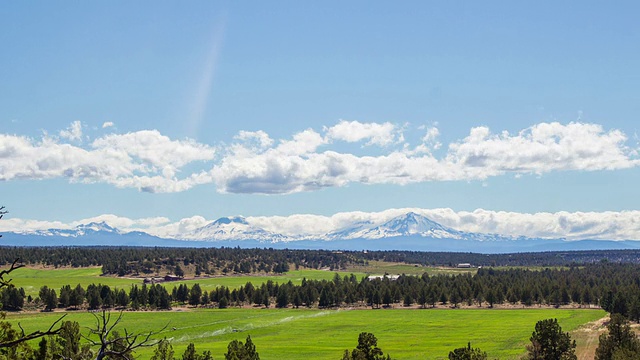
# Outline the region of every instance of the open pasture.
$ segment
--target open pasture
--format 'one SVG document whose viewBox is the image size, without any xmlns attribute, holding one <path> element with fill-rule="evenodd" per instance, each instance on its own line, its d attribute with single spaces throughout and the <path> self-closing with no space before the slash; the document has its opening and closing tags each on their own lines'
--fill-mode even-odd
<svg viewBox="0 0 640 360">
<path fill-rule="evenodd" d="M 605 314 L 603 310 L 570 309 L 528 309 L 508 310 L 474 309 L 461 310 L 413 309 L 348 310 L 268 309 L 228 309 L 222 310 L 190 309 L 185 311 L 147 312 L 125 312 L 122 325 L 130 331 L 141 332 L 168 327 L 157 337 L 170 339 L 178 357 L 190 342 L 195 343 L 197 351 L 210 350 L 216 359 L 222 358 L 228 343 L 234 339 L 245 340 L 247 334 L 251 336 L 262 359 L 324 359 L 339 359 L 345 349 L 353 349 L 357 344 L 358 334 L 364 331 L 374 333 L 378 339 L 378 345 L 395 359 L 446 359 L 449 351 L 457 347 L 465 346 L 469 340 L 473 346 L 488 352 L 489 358 L 516 359 L 524 353 L 526 344 L 538 320 L 556 317 L 565 331 L 571 331 L 586 323 L 602 318 Z M 45 328 L 58 317 L 60 313 L 9 314 L 7 319 L 13 323 L 20 322 L 27 331 Z M 86 312 L 73 312 L 68 314 L 66 320 L 78 321 L 85 330 L 94 324 L 92 315 Z M 149 359 L 153 350 L 145 347 L 137 352 L 140 359 Z"/>
<path fill-rule="evenodd" d="M 380 261 L 370 261 L 365 265 L 352 265 L 348 267 L 349 272 L 354 272 L 378 275 L 382 275 L 386 273 L 393 275 L 399 274 L 414 275 L 422 275 L 423 273 L 427 273 L 431 276 L 440 274 L 447 275 L 454 275 L 470 273 L 474 275 L 477 271 L 477 268 L 466 268 L 444 267 L 427 266 L 411 264 L 400 263 Z"/>
<path fill-rule="evenodd" d="M 24 288 L 27 295 L 37 296 L 41 286 L 46 285 L 58 292 L 62 286 L 67 285 L 74 287 L 79 283 L 85 288 L 92 283 L 96 284 L 100 283 L 108 286 L 127 289 L 134 284 L 142 285 L 142 278 L 121 278 L 109 276 L 101 276 L 101 267 L 92 267 L 90 268 L 66 268 L 56 269 L 22 268 L 11 273 L 12 282 L 15 286 Z M 333 278 L 336 272 L 332 271 L 306 269 L 304 270 L 293 270 L 281 275 L 238 275 L 207 277 L 201 277 L 187 280 L 166 282 L 160 283 L 170 291 L 173 287 L 183 283 L 187 284 L 191 287 L 195 283 L 199 284 L 203 290 L 210 291 L 220 286 L 235 288 L 244 285 L 250 281 L 256 287 L 269 280 L 283 284 L 291 280 L 294 284 L 300 284 L 303 278 L 316 280 L 325 279 L 329 280 Z M 340 276 L 350 275 L 352 272 L 339 272 Z M 365 273 L 353 272 L 360 279 Z"/>
</svg>

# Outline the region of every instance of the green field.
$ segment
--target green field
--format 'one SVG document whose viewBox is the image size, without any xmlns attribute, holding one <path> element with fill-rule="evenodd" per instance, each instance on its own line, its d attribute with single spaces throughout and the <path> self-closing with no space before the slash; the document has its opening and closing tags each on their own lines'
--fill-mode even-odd
<svg viewBox="0 0 640 360">
<path fill-rule="evenodd" d="M 471 268 L 439 267 L 407 264 L 403 263 L 396 263 L 380 261 L 370 261 L 367 265 L 351 265 L 348 270 L 352 272 L 381 275 L 385 273 L 392 274 L 421 275 L 427 272 L 430 276 L 442 274 L 447 275 L 454 275 L 470 273 L 474 275 L 477 271 L 477 268 Z"/>
<path fill-rule="evenodd" d="M 537 320 L 556 317 L 565 331 L 573 330 L 583 324 L 603 317 L 606 313 L 602 310 L 534 309 L 502 310 L 478 309 L 456 310 L 419 309 L 350 310 L 262 309 L 238 309 L 210 310 L 199 309 L 187 311 L 157 312 L 126 312 L 122 324 L 130 331 L 142 332 L 152 329 L 159 329 L 168 324 L 168 328 L 159 336 L 170 338 L 179 358 L 189 342 L 195 343 L 197 351 L 210 350 L 216 359 L 222 358 L 228 343 L 234 339 L 244 340 L 249 333 L 263 359 L 339 359 L 344 349 L 356 347 L 359 332 L 365 331 L 374 333 L 378 339 L 378 345 L 395 359 L 446 359 L 449 351 L 457 347 L 465 346 L 468 341 L 487 352 L 490 358 L 515 359 L 522 355 Z M 61 314 L 9 314 L 7 319 L 14 323 L 19 321 L 27 331 L 45 328 Z M 93 316 L 85 311 L 68 314 L 67 319 L 80 322 L 84 329 L 92 324 Z M 153 349 L 143 349 L 137 352 L 140 359 L 149 359 Z"/>
<path fill-rule="evenodd" d="M 12 282 L 15 286 L 24 288 L 27 295 L 37 296 L 41 286 L 45 285 L 58 291 L 62 286 L 67 285 L 75 286 L 80 283 L 85 289 L 91 283 L 96 284 L 100 283 L 114 287 L 127 289 L 133 284 L 142 284 L 142 279 L 119 278 L 110 276 L 101 276 L 101 267 L 91 268 L 38 269 L 28 268 L 21 268 L 11 273 Z M 161 283 L 170 291 L 175 286 L 184 283 L 191 286 L 197 282 L 205 290 L 210 291 L 220 286 L 234 288 L 244 285 L 249 281 L 258 286 L 269 280 L 280 283 L 291 281 L 295 284 L 300 284 L 303 278 L 316 280 L 323 279 L 332 279 L 336 272 L 320 270 L 294 270 L 281 275 L 254 275 L 207 277 L 201 277 L 190 280 Z M 360 272 L 353 272 L 360 279 L 365 274 Z M 352 272 L 339 272 L 341 276 L 350 275 Z"/>
<path fill-rule="evenodd" d="M 46 269 L 24 267 L 11 273 L 14 285 L 24 288 L 26 295 L 37 296 L 41 286 L 45 285 L 58 291 L 62 286 L 67 285 L 75 286 L 79 284 L 85 288 L 90 284 L 104 284 L 114 288 L 128 288 L 133 284 L 142 284 L 142 278 L 120 278 L 112 276 L 101 276 L 101 267 Z M 291 281 L 295 284 L 300 284 L 303 278 L 317 280 L 325 279 L 330 280 L 335 276 L 336 271 L 305 269 L 301 270 L 293 270 L 281 275 L 236 275 L 205 277 L 199 277 L 187 280 L 162 283 L 169 291 L 175 286 L 184 283 L 190 286 L 195 283 L 199 283 L 203 290 L 210 291 L 220 286 L 235 288 L 244 285 L 249 281 L 258 286 L 269 280 L 280 283 Z M 390 263 L 378 261 L 373 261 L 367 266 L 354 266 L 345 271 L 337 272 L 342 276 L 353 274 L 359 279 L 368 275 L 399 274 L 420 275 L 426 272 L 430 275 L 443 274 L 451 274 L 475 273 L 478 269 L 464 269 L 428 267 L 406 264 Z"/>
</svg>

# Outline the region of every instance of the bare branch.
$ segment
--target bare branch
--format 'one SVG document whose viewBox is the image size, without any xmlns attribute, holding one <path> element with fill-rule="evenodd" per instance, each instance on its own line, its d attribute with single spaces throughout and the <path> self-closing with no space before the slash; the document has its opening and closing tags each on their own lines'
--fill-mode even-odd
<svg viewBox="0 0 640 360">
<path fill-rule="evenodd" d="M 25 334 L 24 330 L 19 322 L 18 325 L 21 331 L 21 336 L 17 339 L 5 342 L 0 342 L 0 348 L 11 347 L 19 344 L 23 342 L 50 335 L 54 335 L 58 334 L 61 330 L 61 328 L 54 329 L 59 322 L 67 315 L 65 314 L 56 320 L 46 331 L 42 331 L 38 330 L 28 334 Z"/>
<path fill-rule="evenodd" d="M 9 212 L 5 210 L 4 211 L 5 207 L 4 206 L 0 206 L 0 219 L 2 219 L 3 215 L 7 213 Z M 2 237 L 1 233 L 0 236 L 1 237 Z"/>
<path fill-rule="evenodd" d="M 123 312 L 120 312 L 115 321 L 111 322 L 111 313 L 103 310 L 100 315 L 93 313 L 93 315 L 96 319 L 96 329 L 89 329 L 90 335 L 97 335 L 98 339 L 92 339 L 87 336 L 81 336 L 89 342 L 91 346 L 100 346 L 95 360 L 101 360 L 108 356 L 115 356 L 128 360 L 127 353 L 131 352 L 138 348 L 155 346 L 158 342 L 151 339 L 153 336 L 163 331 L 167 328 L 168 324 L 158 331 L 150 331 L 147 333 L 131 333 L 126 329 L 124 329 L 124 335 L 120 336 L 110 337 L 110 335 L 117 333 L 113 330 L 121 321 L 123 317 Z M 120 344 L 123 348 L 116 350 L 112 347 L 116 344 Z"/>
<path fill-rule="evenodd" d="M 25 266 L 24 264 L 18 264 L 19 260 L 20 259 L 15 259 L 13 263 L 11 265 L 9 269 L 1 270 L 0 273 L 0 288 L 7 286 L 10 286 L 11 279 L 7 280 L 4 279 L 4 275 L 5 276 L 16 270 Z"/>
<path fill-rule="evenodd" d="M 45 331 L 36 331 L 26 334 L 20 323 L 17 324 L 21 332 L 18 338 L 10 341 L 0 342 L 0 348 L 12 347 L 21 343 L 27 341 L 50 335 L 56 335 L 61 331 L 61 327 L 55 328 L 66 315 L 65 314 L 52 323 L 50 327 Z M 19 259 L 15 259 L 9 268 L 10 269 L 0 270 L 0 288 L 11 286 L 11 279 L 5 280 L 5 276 L 16 270 L 25 266 L 24 264 L 19 264 Z M 7 212 L 2 210 L 5 208 L 2 206 L 0 209 L 0 218 Z"/>
</svg>

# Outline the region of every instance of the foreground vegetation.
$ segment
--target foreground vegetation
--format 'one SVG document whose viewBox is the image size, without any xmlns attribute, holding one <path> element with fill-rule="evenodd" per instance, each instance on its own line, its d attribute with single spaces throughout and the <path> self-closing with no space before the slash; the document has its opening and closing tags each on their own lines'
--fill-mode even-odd
<svg viewBox="0 0 640 360">
<path fill-rule="evenodd" d="M 345 349 L 352 348 L 360 332 L 366 331 L 376 335 L 380 347 L 395 359 L 445 359 L 452 349 L 464 346 L 469 342 L 487 352 L 490 358 L 515 359 L 522 355 L 537 321 L 546 318 L 557 318 L 564 331 L 570 331 L 586 323 L 603 317 L 606 313 L 601 310 L 536 309 L 518 310 L 433 310 L 364 310 L 270 309 L 194 309 L 190 311 L 154 312 L 125 312 L 121 326 L 131 332 L 143 333 L 151 329 L 161 329 L 168 324 L 167 328 L 157 335 L 169 339 L 177 354 L 181 354 L 189 343 L 194 343 L 198 351 L 210 350 L 216 360 L 222 358 L 231 340 L 244 340 L 249 334 L 263 359 L 340 359 Z M 60 313 L 42 314 L 9 314 L 7 318 L 13 325 L 20 322 L 27 332 L 48 327 Z M 93 325 L 94 319 L 91 314 L 84 312 L 72 312 L 64 319 L 80 323 L 82 329 Z M 153 348 L 141 348 L 135 353 L 142 359 L 150 359 Z"/>
</svg>

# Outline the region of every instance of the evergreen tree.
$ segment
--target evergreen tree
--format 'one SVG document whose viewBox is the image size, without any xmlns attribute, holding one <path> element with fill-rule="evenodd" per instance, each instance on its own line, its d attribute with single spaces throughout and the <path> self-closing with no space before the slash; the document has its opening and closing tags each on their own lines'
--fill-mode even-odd
<svg viewBox="0 0 640 360">
<path fill-rule="evenodd" d="M 278 291 L 278 293 L 276 299 L 276 307 L 279 308 L 285 308 L 288 306 L 289 302 L 288 290 L 286 286 L 281 286 Z"/>
<path fill-rule="evenodd" d="M 600 335 L 598 348 L 596 349 L 595 360 L 630 359 L 640 359 L 640 341 L 630 327 L 627 320 L 621 314 L 612 314 L 610 321 L 607 327 L 608 333 Z M 626 354 L 636 354 L 632 357 L 627 357 Z"/>
<path fill-rule="evenodd" d="M 478 348 L 471 348 L 470 341 L 467 347 L 458 348 L 450 352 L 448 356 L 449 360 L 487 360 L 487 353 L 482 351 Z"/>
<path fill-rule="evenodd" d="M 571 341 L 569 333 L 563 333 L 561 328 L 556 319 L 545 319 L 537 322 L 533 333 L 530 339 L 531 343 L 527 348 L 529 360 L 576 360 L 575 349 L 576 345 L 575 341 Z"/>
<path fill-rule="evenodd" d="M 228 302 L 227 298 L 223 296 L 219 301 L 218 304 L 218 308 L 223 309 L 227 308 L 228 306 Z"/>
<path fill-rule="evenodd" d="M 371 333 L 363 332 L 359 334 L 357 347 L 350 353 L 346 349 L 343 355 L 343 360 L 390 360 L 390 355 L 384 356 L 383 352 L 377 345 L 377 338 Z"/>
<path fill-rule="evenodd" d="M 231 341 L 228 345 L 227 353 L 225 353 L 225 360 L 259 360 L 260 358 L 255 346 L 252 341 L 249 335 L 248 335 L 244 344 L 240 341 L 236 340 Z"/>
<path fill-rule="evenodd" d="M 184 271 L 179 264 L 177 264 L 174 270 L 174 274 L 179 277 L 183 278 L 185 274 Z"/>
<path fill-rule="evenodd" d="M 83 304 L 85 295 L 85 291 L 80 284 L 77 284 L 77 285 L 72 291 L 69 298 L 69 306 L 75 308 L 79 307 Z"/>
<path fill-rule="evenodd" d="M 173 347 L 166 338 L 157 343 L 154 353 L 150 360 L 175 360 Z"/>
<path fill-rule="evenodd" d="M 58 301 L 56 293 L 54 289 L 50 289 L 45 285 L 40 288 L 39 294 L 40 300 L 44 303 L 45 307 L 45 311 L 52 311 L 58 306 Z"/>
<path fill-rule="evenodd" d="M 193 343 L 189 343 L 189 344 L 186 349 L 182 356 L 182 360 L 199 360 L 199 356 L 197 354 L 195 349 L 195 345 Z"/>
<path fill-rule="evenodd" d="M 195 283 L 189 292 L 189 305 L 196 306 L 200 304 L 202 295 L 202 291 L 199 285 L 200 284 Z"/>
</svg>

